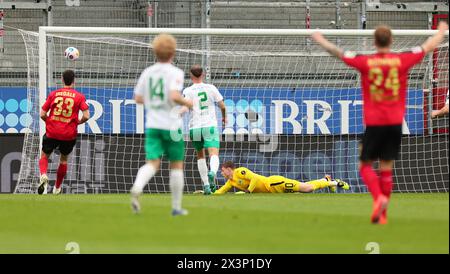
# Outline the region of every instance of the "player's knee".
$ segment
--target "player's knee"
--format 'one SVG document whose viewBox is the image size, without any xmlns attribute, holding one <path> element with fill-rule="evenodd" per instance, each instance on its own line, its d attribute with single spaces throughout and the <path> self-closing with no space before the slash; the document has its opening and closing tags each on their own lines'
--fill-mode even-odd
<svg viewBox="0 0 450 274">
<path fill-rule="evenodd" d="M 60 159 L 60 164 L 67 164 L 68 160 L 68 155 L 65 155 L 61 154 Z"/>
<path fill-rule="evenodd" d="M 183 161 L 171 161 L 170 165 L 170 169 L 173 170 L 183 170 Z M 159 163 L 158 166 L 159 168 Z"/>
<path fill-rule="evenodd" d="M 381 160 L 380 163 L 380 170 L 385 171 L 392 171 L 393 167 L 393 165 L 394 161 L 392 160 Z"/>
<path fill-rule="evenodd" d="M 198 151 L 197 152 L 197 159 L 204 159 L 205 157 L 205 151 L 204 150 L 200 150 Z"/>
<path fill-rule="evenodd" d="M 211 156 L 218 156 L 219 154 L 219 150 L 216 148 L 208 148 L 208 152 L 211 158 Z"/>
<path fill-rule="evenodd" d="M 159 169 L 160 165 L 160 160 L 158 159 L 156 160 L 147 160 L 146 164 L 152 167 L 155 171 L 156 173 Z M 171 165 L 172 167 L 172 162 Z"/>
</svg>

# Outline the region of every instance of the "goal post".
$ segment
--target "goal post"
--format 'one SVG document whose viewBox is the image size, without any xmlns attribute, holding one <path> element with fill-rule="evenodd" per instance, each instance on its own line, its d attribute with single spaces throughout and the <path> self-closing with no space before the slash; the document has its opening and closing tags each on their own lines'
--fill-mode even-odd
<svg viewBox="0 0 450 274">
<path fill-rule="evenodd" d="M 185 72 L 185 87 L 191 85 L 188 72 L 192 64 L 210 63 L 210 83 L 216 85 L 224 96 L 229 121 L 225 127 L 219 129 L 222 134 L 220 159 L 233 161 L 264 175 L 276 174 L 303 181 L 316 179 L 326 173 L 349 182 L 353 192 L 367 192 L 358 174 L 359 139 L 363 131 L 360 83 L 358 73 L 310 42 L 310 35 L 317 30 L 338 42 L 343 49 L 366 53 L 373 52 L 373 30 L 253 29 L 137 28 L 118 28 L 40 27 L 38 33 L 20 30 L 26 46 L 28 71 L 27 98 L 33 106 L 29 111 L 34 120 L 25 136 L 21 167 L 15 193 L 35 193 L 39 177 L 38 164 L 41 140 L 46 127 L 39 117 L 39 111 L 49 91 L 61 87 L 61 73 L 66 69 L 74 69 L 76 74 L 75 88 L 84 93 L 91 110 L 91 120 L 80 126 L 77 145 L 69 159 L 69 170 L 63 187 L 65 193 L 127 193 L 131 187 L 138 168 L 145 162 L 144 143 L 144 108 L 133 101 L 132 90 L 142 70 L 156 62 L 150 44 L 153 36 L 162 33 L 172 33 L 177 39 L 177 51 L 174 63 Z M 432 129 L 436 125 L 449 127 L 430 119 L 429 110 L 434 104 L 423 90 L 432 90 L 435 79 L 431 79 L 434 64 L 440 63 L 440 83 L 448 86 L 448 37 L 436 52 L 428 56 L 410 72 L 407 103 L 400 160 L 395 165 L 395 192 L 448 192 L 448 135 Z M 393 51 L 408 50 L 424 42 L 436 30 L 393 30 L 394 38 Z M 192 192 L 202 187 L 196 164 L 195 152 L 187 136 L 187 120 L 185 116 L 184 127 L 186 143 L 186 191 Z M 152 180 L 144 191 L 152 193 L 168 192 L 168 164 L 163 160 L 161 173 Z M 74 62 L 63 58 L 63 51 L 68 46 L 79 48 L 80 58 Z M 49 166 L 49 175 L 56 172 L 58 156 L 53 155 Z M 225 182 L 219 175 L 219 186 Z M 51 78 L 56 84 L 48 83 Z M 50 176 L 51 186 L 54 178 Z"/>
</svg>

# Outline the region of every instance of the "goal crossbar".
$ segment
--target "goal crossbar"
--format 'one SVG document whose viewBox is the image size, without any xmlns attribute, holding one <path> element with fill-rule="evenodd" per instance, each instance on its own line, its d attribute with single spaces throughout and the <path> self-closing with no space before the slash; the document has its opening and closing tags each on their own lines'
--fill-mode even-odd
<svg viewBox="0 0 450 274">
<path fill-rule="evenodd" d="M 215 28 L 122 28 L 100 27 L 53 27 L 45 26 L 39 28 L 40 33 L 61 33 L 84 34 L 150 34 L 169 33 L 175 35 L 220 35 L 224 36 L 231 35 L 260 36 L 305 36 L 310 35 L 315 32 L 319 32 L 325 35 L 354 36 L 368 36 L 373 34 L 375 30 L 345 29 L 338 30 L 334 29 L 237 29 Z M 393 35 L 400 36 L 417 36 L 432 35 L 438 32 L 435 30 L 423 30 L 417 29 L 415 30 L 392 30 Z M 447 30 L 447 36 L 449 33 Z"/>
</svg>

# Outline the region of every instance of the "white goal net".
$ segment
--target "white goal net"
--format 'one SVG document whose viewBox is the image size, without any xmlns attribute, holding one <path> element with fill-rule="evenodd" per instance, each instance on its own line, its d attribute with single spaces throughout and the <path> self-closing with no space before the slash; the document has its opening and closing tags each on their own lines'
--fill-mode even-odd
<svg viewBox="0 0 450 274">
<path fill-rule="evenodd" d="M 228 124 L 220 130 L 222 134 L 220 161 L 230 160 L 263 175 L 279 175 L 303 181 L 316 179 L 328 174 L 351 183 L 351 192 L 367 192 L 358 172 L 359 140 L 363 132 L 362 105 L 359 74 L 325 52 L 309 39 L 309 33 L 292 30 L 257 32 L 250 30 L 205 31 L 200 29 L 181 30 L 131 29 L 129 35 L 122 30 L 101 29 L 98 33 L 81 28 L 73 32 L 68 29 L 49 28 L 40 33 L 45 36 L 41 48 L 45 53 L 44 60 L 39 61 L 39 33 L 21 31 L 26 46 L 28 67 L 28 99 L 33 107 L 29 110 L 32 122 L 25 136 L 21 168 L 15 193 L 35 193 L 39 179 L 40 138 L 45 128 L 40 125 L 39 110 L 49 91 L 62 87 L 61 74 L 65 69 L 72 69 L 76 72 L 75 88 L 85 94 L 92 117 L 86 124 L 80 125 L 77 145 L 70 157 L 68 171 L 62 187 L 65 193 L 127 193 L 131 187 L 138 169 L 145 161 L 144 145 L 144 109 L 133 101 L 133 88 L 142 70 L 156 61 L 149 42 L 159 32 L 175 32 L 178 44 L 174 64 L 186 72 L 185 88 L 192 84 L 189 78 L 189 68 L 194 64 L 201 64 L 208 72 L 207 82 L 215 84 L 224 96 L 228 114 Z M 448 136 L 448 117 L 431 120 L 430 111 L 438 106 L 444 87 L 448 87 L 448 37 L 435 53 L 428 56 L 410 72 L 407 103 L 400 158 L 394 166 L 395 192 L 447 192 L 449 187 Z M 374 51 L 371 31 L 335 31 L 326 32 L 327 37 L 344 49 L 366 53 Z M 202 185 L 197 169 L 194 148 L 186 141 L 185 191 L 190 192 L 201 189 Z M 393 51 L 405 51 L 423 43 L 432 32 L 396 31 Z M 168 192 L 168 162 L 163 160 L 162 171 L 153 178 L 144 191 L 152 193 Z M 59 155 L 54 153 L 50 159 L 49 168 L 50 185 L 55 181 Z M 75 61 L 64 59 L 63 52 L 69 45 L 80 50 L 80 58 Z M 185 136 L 188 141 L 187 121 L 185 117 Z M 225 182 L 219 174 L 218 179 L 219 186 Z"/>
</svg>

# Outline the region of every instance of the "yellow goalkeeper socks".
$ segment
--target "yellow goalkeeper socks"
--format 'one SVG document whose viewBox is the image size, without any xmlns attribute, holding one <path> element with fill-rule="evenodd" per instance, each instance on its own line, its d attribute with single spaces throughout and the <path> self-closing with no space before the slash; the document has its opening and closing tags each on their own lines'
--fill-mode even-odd
<svg viewBox="0 0 450 274">
<path fill-rule="evenodd" d="M 329 181 L 325 179 L 318 179 L 320 180 L 316 180 L 307 182 L 307 184 L 313 185 L 314 189 L 315 190 L 324 188 L 334 186 L 333 181 Z"/>
</svg>

